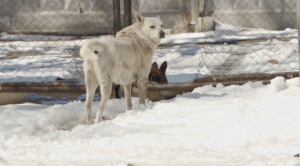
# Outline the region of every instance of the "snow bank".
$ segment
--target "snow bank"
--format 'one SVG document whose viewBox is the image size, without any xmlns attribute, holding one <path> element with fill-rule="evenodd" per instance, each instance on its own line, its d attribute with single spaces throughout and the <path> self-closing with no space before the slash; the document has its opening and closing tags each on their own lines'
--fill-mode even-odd
<svg viewBox="0 0 300 166">
<path fill-rule="evenodd" d="M 300 164 L 299 158 L 294 158 L 293 155 L 299 153 L 300 135 L 300 84 L 298 77 L 285 82 L 279 77 L 273 80 L 269 86 L 250 82 L 242 86 L 235 85 L 226 87 L 220 84 L 215 88 L 211 86 L 205 86 L 196 89 L 192 92 L 181 95 L 169 101 L 148 102 L 145 110 L 139 110 L 137 97 L 133 99 L 133 111 L 125 112 L 125 104 L 123 99 L 110 100 L 106 106 L 104 114 L 113 120 L 104 121 L 97 125 L 90 126 L 83 124 L 85 120 L 84 103 L 78 101 L 62 105 L 49 106 L 30 104 L 0 106 L 0 163 L 17 165 L 125 165 L 132 162 L 135 166 L 154 165 L 160 166 L 171 165 L 212 165 L 216 166 L 227 165 L 256 165 L 290 166 Z M 93 102 L 93 117 L 98 106 L 99 102 Z"/>
<path fill-rule="evenodd" d="M 282 37 L 297 37 L 298 31 L 297 33 L 297 29 L 292 29 L 288 28 L 283 31 L 274 31 L 262 29 L 247 28 L 243 27 L 239 27 L 224 23 L 217 21 L 216 22 L 214 31 L 199 33 L 185 33 L 179 34 L 169 35 L 160 42 L 163 44 L 190 44 L 194 43 L 217 42 L 226 42 L 242 40 L 255 39 L 281 38 Z"/>
</svg>

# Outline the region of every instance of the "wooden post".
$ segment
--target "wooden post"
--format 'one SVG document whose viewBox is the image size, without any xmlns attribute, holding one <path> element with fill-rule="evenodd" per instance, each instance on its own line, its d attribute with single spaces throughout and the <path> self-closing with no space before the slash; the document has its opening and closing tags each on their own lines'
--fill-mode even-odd
<svg viewBox="0 0 300 166">
<path fill-rule="evenodd" d="M 113 0 L 113 12 L 114 28 L 114 36 L 116 36 L 116 33 L 121 30 L 121 21 L 120 6 L 120 0 Z"/>
<path fill-rule="evenodd" d="M 131 0 L 124 0 L 124 23 L 125 27 L 130 26 L 132 24 L 131 15 Z"/>
<path fill-rule="evenodd" d="M 299 79 L 300 77 L 300 0 L 297 0 L 297 20 L 298 34 L 298 52 L 299 64 L 298 62 L 299 68 Z"/>
</svg>

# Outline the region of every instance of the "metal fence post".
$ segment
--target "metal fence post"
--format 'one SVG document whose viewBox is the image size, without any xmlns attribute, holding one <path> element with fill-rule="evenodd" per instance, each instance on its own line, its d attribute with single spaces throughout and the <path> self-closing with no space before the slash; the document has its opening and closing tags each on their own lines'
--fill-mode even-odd
<svg viewBox="0 0 300 166">
<path fill-rule="evenodd" d="M 131 15 L 131 0 L 124 0 L 124 23 L 125 27 L 130 26 L 132 24 Z"/>
<path fill-rule="evenodd" d="M 121 21 L 120 6 L 120 0 L 113 0 L 113 12 L 114 28 L 114 36 L 116 36 L 116 33 L 121 30 Z"/>
<path fill-rule="evenodd" d="M 300 0 L 297 0 L 297 21 L 298 35 L 298 50 L 299 52 L 298 51 L 299 65 L 299 79 L 300 77 Z"/>
<path fill-rule="evenodd" d="M 199 32 L 198 22 L 199 12 L 199 6 L 200 0 L 190 0 L 191 2 L 191 20 L 190 24 L 194 25 L 195 29 L 192 30 L 192 32 Z"/>
</svg>

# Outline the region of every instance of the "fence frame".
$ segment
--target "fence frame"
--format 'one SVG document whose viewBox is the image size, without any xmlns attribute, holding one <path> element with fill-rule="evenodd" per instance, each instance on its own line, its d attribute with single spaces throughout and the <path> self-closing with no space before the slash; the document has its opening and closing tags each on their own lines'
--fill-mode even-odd
<svg viewBox="0 0 300 166">
<path fill-rule="evenodd" d="M 121 15 L 120 4 L 120 0 L 113 0 L 113 14 L 114 30 L 114 36 L 116 36 L 116 33 L 121 30 Z"/>
<path fill-rule="evenodd" d="M 113 0 L 113 4 L 114 24 L 114 36 L 116 36 L 117 32 L 121 30 L 122 29 L 121 22 L 121 17 L 120 0 Z M 124 27 L 130 26 L 132 24 L 131 13 L 131 4 L 132 6 L 131 0 L 124 0 Z"/>
<path fill-rule="evenodd" d="M 296 4 L 297 2 L 297 22 L 298 36 L 298 50 L 299 64 L 299 80 L 300 78 L 300 34 L 299 36 L 300 32 L 300 0 L 297 0 Z"/>
<path fill-rule="evenodd" d="M 131 14 L 132 10 L 131 12 L 131 7 L 132 3 L 131 0 L 124 0 L 124 27 L 130 26 L 132 23 Z"/>
</svg>

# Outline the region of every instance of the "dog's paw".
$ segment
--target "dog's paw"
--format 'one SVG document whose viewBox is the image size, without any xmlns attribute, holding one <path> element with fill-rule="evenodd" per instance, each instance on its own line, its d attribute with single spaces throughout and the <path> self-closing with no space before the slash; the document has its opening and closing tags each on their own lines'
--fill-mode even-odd
<svg viewBox="0 0 300 166">
<path fill-rule="evenodd" d="M 127 106 L 126 108 L 126 112 L 132 110 L 132 106 L 130 107 Z"/>
<path fill-rule="evenodd" d="M 133 164 L 129 163 L 128 162 L 127 166 L 135 166 Z"/>
<path fill-rule="evenodd" d="M 88 124 L 86 125 L 90 125 L 93 124 L 93 120 L 90 118 L 91 119 L 87 119 L 86 123 Z"/>
<path fill-rule="evenodd" d="M 101 122 L 101 121 L 110 120 L 111 120 L 111 118 L 107 116 L 102 116 L 101 118 L 97 119 L 96 117 L 94 125 L 95 124 L 97 124 Z"/>
<path fill-rule="evenodd" d="M 139 104 L 138 107 L 139 110 L 145 111 L 146 110 L 146 106 L 143 104 Z"/>
<path fill-rule="evenodd" d="M 96 118 L 94 124 L 95 125 L 99 123 L 103 120 L 102 117 L 100 118 Z"/>
<path fill-rule="evenodd" d="M 87 121 L 87 123 L 85 124 L 89 125 L 93 124 L 93 121 Z"/>
<path fill-rule="evenodd" d="M 107 116 L 103 116 L 102 119 L 103 121 L 107 120 L 111 120 L 111 118 Z"/>
</svg>

